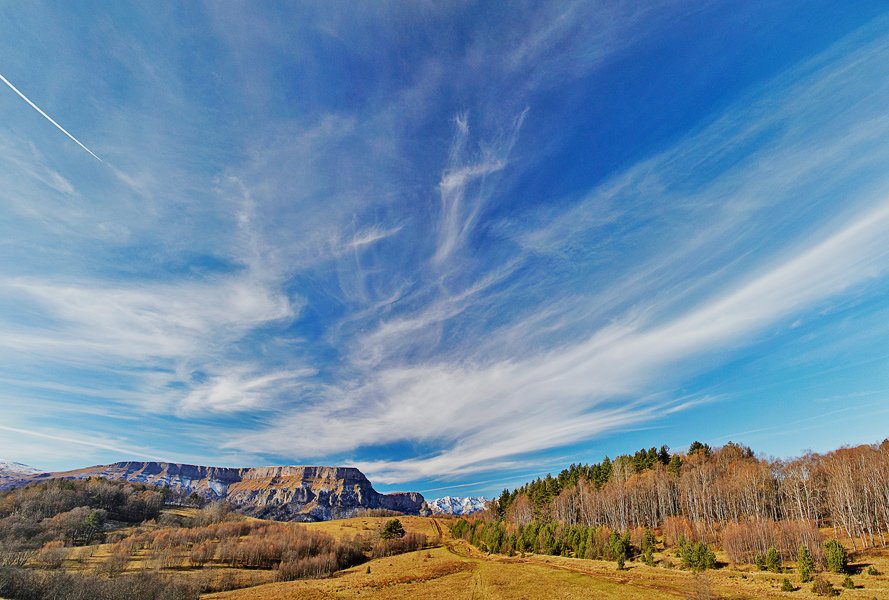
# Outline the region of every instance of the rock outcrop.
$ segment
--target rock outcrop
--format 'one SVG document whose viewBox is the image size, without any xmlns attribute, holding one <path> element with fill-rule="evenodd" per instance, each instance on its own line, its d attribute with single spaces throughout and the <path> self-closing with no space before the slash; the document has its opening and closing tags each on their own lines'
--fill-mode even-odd
<svg viewBox="0 0 889 600">
<path fill-rule="evenodd" d="M 94 476 L 160 486 L 168 486 L 174 491 L 186 494 L 195 493 L 209 500 L 226 500 L 248 515 L 281 520 L 316 521 L 348 517 L 363 509 L 384 509 L 409 514 L 417 514 L 427 510 L 423 495 L 414 492 L 382 494 L 374 490 L 370 482 L 359 469 L 347 467 L 299 466 L 279 466 L 244 468 L 211 467 L 159 462 L 121 462 L 72 471 L 37 475 L 32 480 L 55 478 L 83 479 Z"/>
</svg>

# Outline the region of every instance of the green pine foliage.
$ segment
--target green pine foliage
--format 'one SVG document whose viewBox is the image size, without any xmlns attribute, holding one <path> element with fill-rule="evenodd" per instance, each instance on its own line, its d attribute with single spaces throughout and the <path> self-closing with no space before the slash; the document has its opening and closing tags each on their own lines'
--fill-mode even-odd
<svg viewBox="0 0 889 600">
<path fill-rule="evenodd" d="M 788 578 L 784 578 L 781 588 L 780 588 L 782 592 L 792 592 L 796 589 L 793 585 Z"/>
<path fill-rule="evenodd" d="M 641 553 L 643 562 L 649 566 L 654 566 L 654 559 L 653 555 L 656 548 L 656 538 L 654 532 L 650 529 L 646 528 L 644 532 L 641 544 Z"/>
<path fill-rule="evenodd" d="M 833 539 L 824 543 L 825 559 L 827 565 L 827 569 L 832 572 L 839 573 L 845 573 L 848 567 L 848 553 L 839 541 Z"/>
<path fill-rule="evenodd" d="M 526 553 L 533 553 L 596 560 L 614 561 L 620 564 L 635 557 L 638 549 L 632 546 L 629 531 L 622 535 L 605 527 L 569 526 L 552 521 L 534 521 L 526 526 L 513 527 L 502 521 L 485 522 L 461 518 L 450 528 L 454 537 L 464 539 L 477 548 L 494 553 L 510 555 Z"/>
<path fill-rule="evenodd" d="M 811 581 L 815 570 L 815 563 L 812 555 L 808 548 L 804 545 L 802 545 L 799 550 L 797 559 L 800 577 L 801 582 L 805 583 Z"/>
<path fill-rule="evenodd" d="M 754 557 L 754 563 L 758 570 L 763 571 L 767 570 L 766 558 L 764 554 L 756 554 Z"/>
<path fill-rule="evenodd" d="M 781 558 L 776 548 L 773 546 L 768 548 L 765 558 L 765 566 L 768 571 L 775 573 L 780 573 L 781 571 L 782 563 Z"/>
<path fill-rule="evenodd" d="M 680 537 L 678 554 L 683 567 L 697 572 L 715 568 L 716 564 L 716 560 L 715 553 L 703 542 L 690 542 Z"/>
<path fill-rule="evenodd" d="M 392 519 L 386 522 L 380 534 L 381 539 L 403 538 L 406 533 L 402 523 L 397 519 Z"/>
<path fill-rule="evenodd" d="M 696 440 L 690 446 L 688 451 L 688 455 L 691 456 L 699 453 L 703 453 L 704 455 L 709 457 L 712 453 L 712 448 L 708 444 L 700 442 Z"/>
<path fill-rule="evenodd" d="M 609 544 L 612 557 L 616 562 L 618 570 L 623 570 L 625 567 L 625 563 L 631 552 L 631 545 L 628 531 L 622 536 L 616 532 L 612 532 L 609 540 Z"/>
</svg>

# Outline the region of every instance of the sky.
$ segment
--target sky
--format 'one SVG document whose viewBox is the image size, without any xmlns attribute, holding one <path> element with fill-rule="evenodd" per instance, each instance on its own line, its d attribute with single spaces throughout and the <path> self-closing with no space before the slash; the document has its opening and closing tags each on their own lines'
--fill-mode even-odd
<svg viewBox="0 0 889 600">
<path fill-rule="evenodd" d="M 748 2 L 723 1 L 385 2 L 90 2 L 0 3 L 0 457 L 54 471 L 130 459 L 216 465 L 327 464 L 359 466 L 381 491 L 413 489 L 427 495 L 490 495 L 566 466 L 664 444 L 682 451 L 693 441 L 746 443 L 763 456 L 785 457 L 882 440 L 889 429 L 889 9 L 883 0 Z"/>
</svg>

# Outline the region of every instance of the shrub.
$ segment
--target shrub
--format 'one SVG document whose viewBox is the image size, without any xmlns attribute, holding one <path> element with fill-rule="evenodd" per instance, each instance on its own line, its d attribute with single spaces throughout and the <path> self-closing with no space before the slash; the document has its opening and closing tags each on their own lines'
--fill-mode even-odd
<svg viewBox="0 0 889 600">
<path fill-rule="evenodd" d="M 815 567 L 814 558 L 805 545 L 800 547 L 797 560 L 801 582 L 805 583 L 811 581 Z"/>
<path fill-rule="evenodd" d="M 876 576 L 880 575 L 880 572 L 876 569 L 874 565 L 869 565 L 868 569 L 867 570 L 867 574 L 871 576 Z"/>
<path fill-rule="evenodd" d="M 425 534 L 413 532 L 407 534 L 402 538 L 382 539 L 372 548 L 372 556 L 376 558 L 409 552 L 421 549 L 425 547 L 427 539 Z"/>
<path fill-rule="evenodd" d="M 837 573 L 843 573 L 847 570 L 848 564 L 848 556 L 847 552 L 841 543 L 836 540 L 830 540 L 824 543 L 825 558 L 828 570 Z"/>
<path fill-rule="evenodd" d="M 612 532 L 609 543 L 610 549 L 612 556 L 616 562 L 618 570 L 623 570 L 630 551 L 630 547 L 629 532 L 623 536 L 618 535 L 617 532 Z"/>
<path fill-rule="evenodd" d="M 680 540 L 679 554 L 683 568 L 689 568 L 696 572 L 715 568 L 716 560 L 714 552 L 703 542 L 687 542 Z"/>
<path fill-rule="evenodd" d="M 852 580 L 851 576 L 848 575 L 847 574 L 842 583 L 842 587 L 846 589 L 855 589 L 855 585 L 853 580 Z"/>
<path fill-rule="evenodd" d="M 784 579 L 780 588 L 782 592 L 791 592 L 795 591 L 795 587 L 792 584 L 788 578 L 784 578 Z"/>
<path fill-rule="evenodd" d="M 67 556 L 67 551 L 61 541 L 54 541 L 46 543 L 35 557 L 35 562 L 40 568 L 52 570 L 61 568 Z"/>
<path fill-rule="evenodd" d="M 656 545 L 656 537 L 651 529 L 646 529 L 643 535 L 641 543 L 642 559 L 645 564 L 649 566 L 655 566 L 653 555 Z"/>
<path fill-rule="evenodd" d="M 835 596 L 839 595 L 839 591 L 835 589 L 831 583 L 822 577 L 819 576 L 815 578 L 812 588 L 813 593 L 820 596 Z"/>
<path fill-rule="evenodd" d="M 765 557 L 765 566 L 768 571 L 775 573 L 781 572 L 781 567 L 782 563 L 781 558 L 777 550 L 774 546 L 769 547 Z"/>
<path fill-rule="evenodd" d="M 114 579 L 107 579 L 85 575 L 54 572 L 42 574 L 25 569 L 0 569 L 0 593 L 7 597 L 25 600 L 52 600 L 122 598 L 129 600 L 199 600 L 199 590 L 192 584 L 147 572 Z"/>
<path fill-rule="evenodd" d="M 761 557 L 760 563 L 763 564 L 769 547 L 775 547 L 783 562 L 796 559 L 799 547 L 805 545 L 817 563 L 821 556 L 822 538 L 820 532 L 810 523 L 803 521 L 786 521 L 754 520 L 745 522 L 725 524 L 722 534 L 722 546 L 732 562 L 737 564 L 748 563 L 756 564 L 756 555 Z"/>
</svg>

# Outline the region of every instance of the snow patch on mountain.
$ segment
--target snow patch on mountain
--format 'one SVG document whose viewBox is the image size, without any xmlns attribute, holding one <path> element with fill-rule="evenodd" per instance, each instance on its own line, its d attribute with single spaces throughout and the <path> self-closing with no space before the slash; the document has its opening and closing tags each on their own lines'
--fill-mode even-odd
<svg viewBox="0 0 889 600">
<path fill-rule="evenodd" d="M 426 502 L 433 513 L 441 514 L 462 515 L 466 515 L 486 509 L 489 501 L 483 497 L 456 497 L 447 496 Z"/>
<path fill-rule="evenodd" d="M 36 476 L 44 473 L 42 471 L 21 463 L 0 459 L 0 490 L 10 489 L 26 483 Z"/>
<path fill-rule="evenodd" d="M 24 475 L 34 475 L 43 473 L 44 471 L 35 468 L 21 463 L 0 459 L 0 471 L 4 471 Z"/>
</svg>

